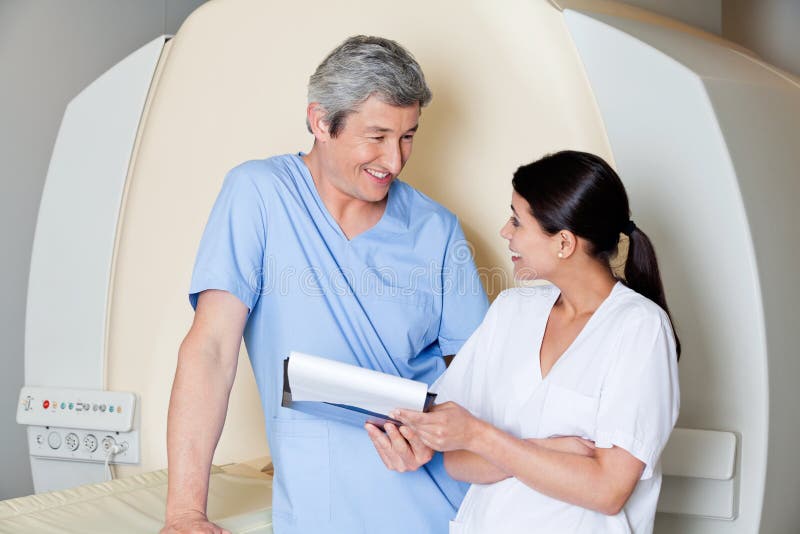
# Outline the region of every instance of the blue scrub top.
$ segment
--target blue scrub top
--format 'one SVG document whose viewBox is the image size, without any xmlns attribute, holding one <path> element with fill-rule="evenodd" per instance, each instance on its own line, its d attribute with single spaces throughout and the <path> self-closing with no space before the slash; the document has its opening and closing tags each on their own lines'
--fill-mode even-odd
<svg viewBox="0 0 800 534">
<path fill-rule="evenodd" d="M 275 475 L 273 491 L 273 520 L 275 533 L 446 533 L 467 487 L 450 479 L 444 470 L 441 455 L 414 473 L 396 473 L 385 468 L 364 429 L 322 419 L 281 407 L 283 360 L 292 349 L 431 383 L 445 370 L 443 355 L 455 354 L 483 318 L 488 304 L 467 243 L 455 215 L 405 183 L 395 180 L 390 188 L 384 215 L 373 228 L 348 240 L 323 203 L 301 155 L 287 155 L 243 163 L 229 173 L 211 213 L 198 252 L 190 290 L 190 301 L 195 307 L 198 293 L 208 289 L 223 289 L 238 297 L 250 310 L 244 338 L 261 396 Z"/>
</svg>

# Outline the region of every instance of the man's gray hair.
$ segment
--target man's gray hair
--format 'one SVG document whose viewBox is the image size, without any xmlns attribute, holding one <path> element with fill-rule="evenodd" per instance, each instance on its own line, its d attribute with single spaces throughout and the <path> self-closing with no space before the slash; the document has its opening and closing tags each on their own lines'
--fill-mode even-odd
<svg viewBox="0 0 800 534">
<path fill-rule="evenodd" d="M 375 95 L 387 104 L 404 107 L 416 104 L 424 106 L 430 102 L 432 95 L 420 66 L 409 52 L 396 42 L 385 38 L 359 35 L 348 38 L 325 58 L 310 78 L 308 88 L 308 103 L 318 102 L 325 111 L 324 119 L 329 125 L 329 134 L 335 138 L 343 127 L 346 117 L 371 96 Z"/>
</svg>

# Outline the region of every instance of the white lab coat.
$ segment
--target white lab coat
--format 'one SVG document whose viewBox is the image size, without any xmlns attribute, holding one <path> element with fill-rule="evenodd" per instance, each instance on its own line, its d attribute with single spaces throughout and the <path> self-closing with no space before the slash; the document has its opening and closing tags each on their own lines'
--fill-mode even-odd
<svg viewBox="0 0 800 534">
<path fill-rule="evenodd" d="M 619 282 L 543 380 L 538 355 L 549 313 L 560 292 L 552 285 L 507 290 L 497 298 L 481 324 L 434 387 L 440 403 L 452 400 L 499 428 L 521 438 L 544 438 L 563 435 L 585 437 L 604 449 L 617 445 L 645 463 L 643 474 L 627 504 L 618 515 L 609 516 L 552 498 L 533 490 L 513 477 L 493 484 L 472 484 L 451 527 L 451 533 L 651 533 L 662 478 L 659 458 L 677 419 L 679 407 L 678 373 L 674 339 L 668 317 L 659 306 Z"/>
</svg>

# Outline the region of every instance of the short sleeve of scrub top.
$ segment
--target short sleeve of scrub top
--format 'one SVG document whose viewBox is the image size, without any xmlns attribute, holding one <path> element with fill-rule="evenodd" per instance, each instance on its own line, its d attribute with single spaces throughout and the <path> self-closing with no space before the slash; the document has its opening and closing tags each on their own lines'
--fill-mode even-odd
<svg viewBox="0 0 800 534">
<path fill-rule="evenodd" d="M 483 321 L 463 345 L 446 371 L 432 386 L 430 390 L 437 394 L 436 404 L 441 404 L 449 401 L 457 403 L 477 416 L 481 417 L 482 400 L 486 371 L 485 366 L 489 364 L 492 342 L 495 332 L 498 319 L 498 311 L 501 307 L 506 295 L 505 291 L 497 297 L 487 312 Z"/>
<path fill-rule="evenodd" d="M 267 208 L 264 200 L 251 177 L 240 169 L 228 174 L 211 212 L 202 238 L 195 264 L 190 291 L 190 304 L 196 309 L 198 294 L 207 289 L 225 290 L 238 298 L 252 311 L 260 295 L 260 285 L 267 234 Z"/>
<path fill-rule="evenodd" d="M 615 445 L 623 448 L 645 464 L 641 479 L 651 478 L 655 466 L 675 424 L 679 408 L 677 367 L 673 361 L 675 357 L 675 343 L 669 320 L 660 309 L 658 314 L 648 309 L 648 313 L 633 314 L 625 323 L 618 356 L 610 371 L 600 396 L 597 418 L 596 447 L 609 448 Z"/>
<path fill-rule="evenodd" d="M 464 235 L 460 225 L 455 223 L 448 242 L 443 264 L 441 285 L 442 299 L 442 317 L 438 337 L 438 342 L 442 355 L 452 355 L 459 351 L 472 331 L 472 325 L 480 323 L 486 310 L 486 306 L 465 306 L 465 296 L 477 295 L 485 299 L 485 293 L 473 261 L 471 246 Z"/>
</svg>

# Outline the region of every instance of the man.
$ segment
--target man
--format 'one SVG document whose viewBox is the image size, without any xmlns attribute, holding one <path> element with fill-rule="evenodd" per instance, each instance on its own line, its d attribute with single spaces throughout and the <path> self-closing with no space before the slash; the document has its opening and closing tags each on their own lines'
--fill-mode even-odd
<svg viewBox="0 0 800 534">
<path fill-rule="evenodd" d="M 287 155 L 242 164 L 229 173 L 210 216 L 197 257 L 189 296 L 196 310 L 194 322 L 181 347 L 168 419 L 169 488 L 165 532 L 222 532 L 205 517 L 210 462 L 222 428 L 243 333 L 261 396 L 275 475 L 273 490 L 273 520 L 275 533 L 445 532 L 463 496 L 464 487 L 446 476 L 439 456 L 421 468 L 433 454 L 420 441 L 389 426 L 385 435 L 374 427 L 364 429 L 315 418 L 280 406 L 284 359 L 292 349 L 431 383 L 445 368 L 443 356 L 454 354 L 482 319 L 488 305 L 459 225 L 454 215 L 396 178 L 410 156 L 421 108 L 432 98 L 419 65 L 399 44 L 382 38 L 358 36 L 346 40 L 323 61 L 310 79 L 307 123 L 315 142 L 309 154 Z M 408 472 L 402 474 L 386 469 L 383 463 Z"/>
</svg>

